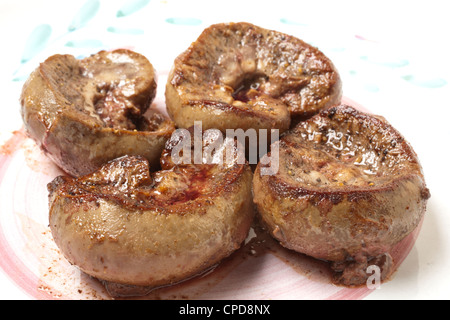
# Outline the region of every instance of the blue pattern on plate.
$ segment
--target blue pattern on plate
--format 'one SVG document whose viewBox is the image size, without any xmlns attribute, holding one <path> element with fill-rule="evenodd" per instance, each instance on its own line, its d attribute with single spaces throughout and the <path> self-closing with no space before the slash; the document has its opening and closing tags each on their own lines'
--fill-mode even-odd
<svg viewBox="0 0 450 320">
<path fill-rule="evenodd" d="M 307 24 L 300 22 L 300 21 L 287 18 L 281 18 L 279 21 L 284 24 L 290 25 L 301 26 L 307 26 Z"/>
<path fill-rule="evenodd" d="M 406 75 L 401 77 L 403 78 L 403 79 L 412 84 L 425 88 L 439 88 L 444 86 L 448 83 L 445 79 L 436 77 L 425 77 L 418 75 Z"/>
<path fill-rule="evenodd" d="M 102 41 L 95 39 L 85 39 L 81 40 L 74 40 L 68 41 L 65 45 L 66 47 L 70 47 L 75 48 L 75 47 L 80 48 L 99 48 L 103 46 L 103 45 Z"/>
<path fill-rule="evenodd" d="M 128 1 L 116 12 L 116 17 L 124 17 L 132 14 L 140 10 L 146 6 L 147 6 L 150 1 L 151 0 L 130 0 L 132 1 Z"/>
<path fill-rule="evenodd" d="M 127 28 L 115 27 L 111 26 L 107 28 L 107 31 L 111 33 L 120 34 L 139 35 L 141 35 L 145 33 L 146 32 L 142 29 L 138 28 Z"/>
<path fill-rule="evenodd" d="M 22 56 L 21 63 L 24 63 L 28 61 L 32 58 L 38 53 L 44 49 L 51 35 L 52 31 L 52 27 L 47 24 L 42 24 L 34 28 L 28 38 L 26 42 L 24 51 Z"/>
<path fill-rule="evenodd" d="M 197 18 L 187 17 L 171 17 L 164 20 L 167 22 L 174 25 L 192 26 L 196 26 L 201 25 L 202 22 L 203 21 Z"/>
<path fill-rule="evenodd" d="M 359 58 L 365 61 L 383 66 L 393 68 L 398 68 L 403 67 L 409 65 L 409 61 L 406 59 L 398 58 L 391 56 L 386 57 L 382 57 L 374 55 L 364 55 L 366 56 L 362 56 Z"/>
<path fill-rule="evenodd" d="M 92 19 L 93 19 L 99 10 L 100 6 L 100 1 L 98 0 L 87 0 L 74 17 L 71 23 L 68 28 L 69 31 L 74 31 L 83 27 Z"/>
<path fill-rule="evenodd" d="M 69 49 L 73 49 L 76 56 L 86 56 L 96 51 L 104 49 L 110 49 L 106 41 L 95 38 L 95 32 L 88 38 L 83 38 L 78 32 L 89 27 L 89 22 L 103 19 L 105 31 L 112 36 L 125 36 L 129 35 L 140 36 L 146 34 L 146 26 L 128 24 L 124 26 L 122 22 L 124 18 L 149 7 L 150 0 L 130 0 L 121 2 L 117 9 L 114 16 L 101 16 L 109 11 L 102 10 L 102 1 L 106 7 L 112 3 L 105 0 L 86 0 L 73 17 L 65 32 L 61 30 L 54 30 L 50 24 L 40 24 L 32 30 L 25 43 L 24 49 L 18 70 L 13 74 L 13 81 L 24 81 L 29 74 L 27 64 L 53 43 L 62 39 L 65 47 Z M 367 39 L 362 36 L 356 35 L 351 43 L 331 41 L 335 45 L 329 47 L 326 51 L 340 59 L 345 59 L 342 72 L 361 79 L 362 88 L 370 92 L 378 92 L 383 87 L 383 83 L 378 83 L 382 77 L 363 78 L 370 74 L 381 74 L 409 66 L 411 61 L 406 57 L 400 57 L 380 51 L 381 45 L 375 41 Z M 402 75 L 392 73 L 389 77 L 405 81 L 413 85 L 431 89 L 440 88 L 447 85 L 448 81 L 438 75 L 431 77 L 422 76 L 413 69 L 410 73 L 403 72 Z M 199 26 L 204 23 L 200 18 L 193 16 L 171 16 L 163 18 L 166 23 L 176 26 Z M 302 27 L 303 32 L 306 36 L 310 31 L 314 36 L 314 27 L 297 18 L 282 17 L 277 20 L 282 24 L 295 28 Z M 309 43 L 318 47 L 326 47 L 326 43 L 312 43 L 319 40 L 312 36 Z M 359 48 L 359 56 L 350 57 L 348 52 L 354 52 L 355 48 Z M 159 3 L 151 2 L 155 5 L 167 5 L 170 1 L 166 0 Z M 61 31 L 60 35 L 51 38 L 56 31 Z M 100 31 L 98 25 L 93 28 L 93 31 Z M 385 69 L 378 71 L 377 67 Z M 345 70 L 346 65 L 350 67 Z M 358 64 L 357 60 L 363 63 Z M 332 60 L 336 57 L 332 56 Z"/>
</svg>

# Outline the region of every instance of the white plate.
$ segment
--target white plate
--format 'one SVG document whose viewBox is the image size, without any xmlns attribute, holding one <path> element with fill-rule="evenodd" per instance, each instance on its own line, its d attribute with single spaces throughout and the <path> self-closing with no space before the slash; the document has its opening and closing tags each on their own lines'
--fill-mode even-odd
<svg viewBox="0 0 450 320">
<path fill-rule="evenodd" d="M 359 2 L 340 3 L 332 2 L 311 3 L 280 1 L 230 1 L 226 6 L 210 1 L 104 1 L 90 0 L 83 2 L 47 1 L 1 1 L 0 6 L 0 33 L 9 50 L 3 50 L 1 59 L 2 115 L 0 119 L 0 139 L 4 144 L 0 162 L 0 299 L 110 299 L 104 287 L 80 272 L 63 258 L 53 242 L 48 228 L 47 183 L 60 172 L 21 131 L 19 96 L 21 87 L 28 74 L 45 58 L 56 53 L 68 53 L 81 57 L 105 49 L 127 47 L 146 55 L 158 71 L 158 92 L 153 107 L 164 109 L 164 83 L 174 58 L 194 41 L 203 29 L 215 22 L 246 21 L 294 35 L 317 46 L 331 58 L 339 70 L 344 84 L 344 95 L 352 98 L 374 113 L 382 115 L 407 138 L 419 155 L 431 193 L 426 216 L 416 242 L 414 237 L 408 239 L 398 251 L 400 261 L 405 259 L 392 279 L 377 290 L 340 288 L 330 284 L 325 270 L 320 264 L 277 247 L 263 250 L 260 245 L 251 247 L 258 237 L 210 273 L 173 287 L 157 290 L 146 298 L 289 299 L 448 299 L 450 295 L 449 207 L 447 200 L 449 174 L 445 167 L 448 157 L 446 150 L 450 136 L 448 123 L 450 106 L 448 100 L 450 67 L 447 61 L 448 50 L 440 41 L 439 30 L 450 30 L 445 14 L 445 2 L 437 3 L 432 15 L 423 14 L 423 6 L 409 6 L 405 15 L 401 4 L 381 1 L 374 8 L 362 8 Z M 317 19 L 314 13 L 323 8 L 331 10 L 321 10 L 322 19 Z M 398 31 L 397 25 L 408 25 L 402 31 Z M 421 46 L 417 47 L 417 35 L 421 36 Z M 422 23 L 410 24 L 413 19 Z"/>
</svg>

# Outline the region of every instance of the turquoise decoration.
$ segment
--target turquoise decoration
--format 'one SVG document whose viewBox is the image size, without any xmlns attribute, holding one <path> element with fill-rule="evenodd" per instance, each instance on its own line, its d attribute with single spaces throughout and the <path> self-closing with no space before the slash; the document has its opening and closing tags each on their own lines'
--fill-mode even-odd
<svg viewBox="0 0 450 320">
<path fill-rule="evenodd" d="M 171 24 L 176 25 L 197 26 L 202 24 L 202 20 L 196 18 L 182 17 L 173 17 L 171 18 L 167 18 L 165 21 Z"/>
<path fill-rule="evenodd" d="M 302 23 L 298 21 L 286 18 L 281 18 L 280 21 L 281 23 L 289 25 L 303 26 L 307 26 L 307 24 Z"/>
<path fill-rule="evenodd" d="M 26 80 L 27 79 L 29 75 L 27 74 L 25 75 L 23 75 L 13 78 L 12 81 L 17 82 L 22 82 Z"/>
<path fill-rule="evenodd" d="M 439 78 L 430 78 L 422 77 L 411 75 L 406 75 L 401 78 L 412 84 L 425 88 L 439 88 L 444 86 L 448 83 L 445 79 Z"/>
<path fill-rule="evenodd" d="M 71 24 L 69 25 L 68 30 L 71 32 L 75 30 L 79 29 L 86 25 L 86 23 L 92 19 L 97 13 L 100 7 L 100 3 L 99 0 L 87 0 L 78 12 L 73 19 Z"/>
<path fill-rule="evenodd" d="M 119 28 L 110 26 L 110 27 L 107 28 L 107 31 L 112 33 L 119 34 L 125 34 L 136 35 L 140 35 L 144 34 L 144 30 L 143 29 L 135 28 Z"/>
<path fill-rule="evenodd" d="M 102 47 L 103 45 L 102 41 L 95 39 L 84 39 L 82 40 L 76 40 L 68 41 L 65 45 L 66 47 L 79 48 L 95 48 Z"/>
<path fill-rule="evenodd" d="M 78 11 L 74 12 L 73 19 L 66 30 L 56 30 L 52 25 L 45 23 L 36 26 L 29 35 L 25 43 L 24 50 L 18 68 L 13 74 L 13 81 L 22 81 L 26 79 L 32 64 L 40 52 L 53 44 L 62 42 L 67 49 L 74 48 L 76 53 L 103 50 L 109 49 L 109 38 L 146 35 L 147 29 L 142 25 L 129 25 L 126 18 L 148 7 L 150 0 L 121 0 L 117 6 L 110 11 L 107 17 L 98 14 L 105 8 L 107 2 L 101 5 L 102 0 L 84 0 Z M 366 41 L 367 47 L 365 52 L 361 52 L 353 58 L 362 62 L 360 67 L 364 69 L 370 65 L 383 67 L 374 69 L 370 72 L 382 72 L 402 70 L 402 74 L 397 74 L 396 78 L 401 79 L 410 84 L 424 88 L 440 88 L 448 85 L 448 80 L 437 74 L 424 74 L 408 70 L 413 66 L 408 57 L 403 57 L 391 52 L 387 47 L 382 47 L 378 42 L 356 35 L 356 39 Z M 188 15 L 186 16 L 164 16 L 165 23 L 180 27 L 189 26 L 200 26 L 204 23 L 202 19 Z M 104 33 L 106 30 L 105 38 L 96 39 L 94 34 L 88 34 L 86 39 L 82 35 L 82 29 L 90 28 L 87 24 L 94 20 L 100 20 L 105 18 L 104 23 L 100 25 Z M 279 23 L 294 27 L 306 28 L 311 26 L 302 18 L 292 15 L 277 18 Z M 361 90 L 373 93 L 379 92 L 383 87 L 374 80 L 368 80 L 361 83 Z M 328 51 L 341 55 L 348 49 L 343 45 L 334 41 L 335 45 L 328 47 Z M 347 74 L 353 77 L 368 73 L 357 69 L 347 70 Z M 318 44 L 308 39 L 310 45 L 318 47 Z"/>
<path fill-rule="evenodd" d="M 128 1 L 117 11 L 116 16 L 119 17 L 124 17 L 134 13 L 140 10 L 146 6 L 150 1 L 151 0 L 131 0 L 133 1 Z"/>
<path fill-rule="evenodd" d="M 396 68 L 403 67 L 409 65 L 409 61 L 405 59 L 401 59 L 392 57 L 393 58 L 388 58 L 380 56 L 381 57 L 373 56 L 361 56 L 360 58 L 365 61 L 379 65 L 392 68 Z"/>
<path fill-rule="evenodd" d="M 379 91 L 381 89 L 378 86 L 378 85 L 371 83 L 367 83 L 364 85 L 364 89 L 370 92 L 373 92 L 374 93 Z"/>
<path fill-rule="evenodd" d="M 21 63 L 25 63 L 35 56 L 39 52 L 44 49 L 52 33 L 52 29 L 50 25 L 46 24 L 41 24 L 34 29 L 29 36 L 25 45 L 24 52 L 21 59 Z"/>
</svg>

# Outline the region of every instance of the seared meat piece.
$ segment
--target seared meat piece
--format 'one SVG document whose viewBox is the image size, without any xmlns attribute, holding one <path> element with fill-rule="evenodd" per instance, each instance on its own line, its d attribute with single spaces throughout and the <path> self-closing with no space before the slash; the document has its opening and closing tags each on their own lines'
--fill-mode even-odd
<svg viewBox="0 0 450 320">
<path fill-rule="evenodd" d="M 111 161 L 92 173 L 77 179 L 63 176 L 57 178 L 49 184 L 50 226 L 55 241 L 67 259 L 89 275 L 109 282 L 129 285 L 155 287 L 172 284 L 196 275 L 213 266 L 236 250 L 246 238 L 254 215 L 251 190 L 252 173 L 248 163 L 239 164 L 235 156 L 227 163 L 223 148 L 218 147 L 212 155 L 224 159 L 224 163 L 176 164 L 172 156 L 172 151 L 183 138 L 168 141 L 161 160 L 163 170 L 150 174 L 148 160 L 138 156 L 125 156 Z"/>
<path fill-rule="evenodd" d="M 283 246 L 319 259 L 332 261 L 338 277 L 337 281 L 347 285 L 363 284 L 369 275 L 366 271 L 368 265 L 375 264 L 379 266 L 384 277 L 390 274 L 392 263 L 388 250 L 415 229 L 423 217 L 430 194 L 426 186 L 420 164 L 416 154 L 403 136 L 381 117 L 360 112 L 349 106 L 339 105 L 322 111 L 308 120 L 299 124 L 271 147 L 279 149 L 279 170 L 273 175 L 261 176 L 261 169 L 266 166 L 259 163 L 253 179 L 254 199 L 260 217 L 271 233 Z"/>
<path fill-rule="evenodd" d="M 278 129 L 282 132 L 289 128 L 291 118 L 305 118 L 317 113 L 320 109 L 339 103 L 341 96 L 341 81 L 338 73 L 331 61 L 319 50 L 292 36 L 278 32 L 264 29 L 248 23 L 215 24 L 204 30 L 198 39 L 184 52 L 177 57 L 168 78 L 166 89 L 166 102 L 169 114 L 179 127 L 190 127 L 195 120 L 202 120 L 203 128 L 233 129 L 240 128 L 245 130 L 249 128 L 260 129 Z"/>
<path fill-rule="evenodd" d="M 54 55 L 41 64 L 30 76 L 24 85 L 21 97 L 21 113 L 27 131 L 53 161 L 69 174 L 76 176 L 87 174 L 98 168 L 107 161 L 126 154 L 143 155 L 154 165 L 158 164 L 160 154 L 166 141 L 174 130 L 174 123 L 155 113 L 149 120 L 144 115 L 156 94 L 156 86 L 154 70 L 150 62 L 143 56 L 129 50 L 120 49 L 110 52 L 103 51 L 79 61 L 70 55 Z"/>
</svg>

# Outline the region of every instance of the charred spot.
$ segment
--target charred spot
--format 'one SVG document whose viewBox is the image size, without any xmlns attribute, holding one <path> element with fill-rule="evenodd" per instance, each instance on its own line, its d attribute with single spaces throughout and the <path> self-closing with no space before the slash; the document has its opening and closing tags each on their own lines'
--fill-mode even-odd
<svg viewBox="0 0 450 320">
<path fill-rule="evenodd" d="M 421 198 L 425 200 L 429 199 L 431 196 L 431 194 L 428 188 L 423 188 L 421 191 Z"/>
<path fill-rule="evenodd" d="M 350 202 L 357 202 L 363 200 L 369 200 L 373 197 L 372 196 L 370 193 L 364 192 L 349 192 L 347 196 L 347 200 Z"/>
<path fill-rule="evenodd" d="M 337 109 L 336 107 L 333 107 L 329 109 L 328 112 L 328 118 L 331 119 L 335 116 Z"/>
<path fill-rule="evenodd" d="M 328 199 L 335 205 L 336 205 L 342 201 L 343 200 L 343 196 L 339 194 L 333 193 L 328 196 Z"/>
<path fill-rule="evenodd" d="M 370 256 L 359 257 L 357 260 L 355 257 L 349 257 L 344 261 L 330 262 L 330 266 L 333 272 L 333 282 L 338 285 L 343 285 L 351 287 L 358 287 L 367 284 L 367 280 L 371 274 L 367 272 L 367 268 L 372 265 L 374 266 L 378 266 L 381 272 L 380 279 L 382 281 L 386 280 L 393 270 L 393 260 L 389 253 L 384 253 L 374 257 Z"/>
</svg>

